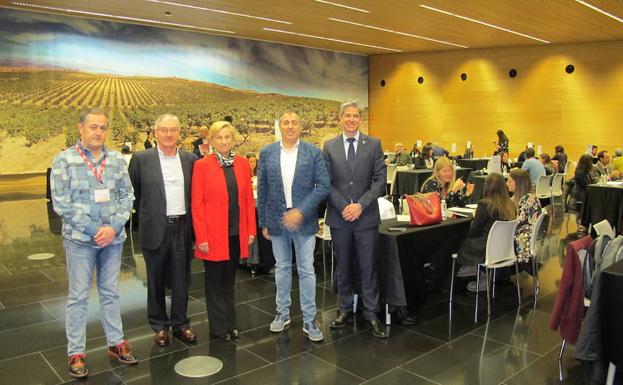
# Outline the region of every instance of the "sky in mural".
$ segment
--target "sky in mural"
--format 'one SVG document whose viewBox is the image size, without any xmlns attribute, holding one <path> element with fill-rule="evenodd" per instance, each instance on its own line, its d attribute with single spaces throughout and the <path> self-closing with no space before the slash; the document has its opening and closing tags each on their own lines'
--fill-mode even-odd
<svg viewBox="0 0 623 385">
<path fill-rule="evenodd" d="M 0 8 L 0 66 L 31 66 L 58 69 L 70 69 L 88 72 L 132 76 L 176 77 L 215 83 L 233 88 L 265 92 L 272 92 L 294 96 L 306 96 L 340 101 L 354 99 L 367 106 L 368 74 L 368 57 L 315 49 L 168 29 L 38 13 L 25 12 Z"/>
</svg>

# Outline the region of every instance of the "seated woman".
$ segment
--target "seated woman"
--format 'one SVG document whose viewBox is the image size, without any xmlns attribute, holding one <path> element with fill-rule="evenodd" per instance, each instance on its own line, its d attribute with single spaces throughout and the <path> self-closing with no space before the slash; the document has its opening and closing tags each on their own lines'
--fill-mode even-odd
<svg viewBox="0 0 623 385">
<path fill-rule="evenodd" d="M 434 162 L 433 146 L 425 145 L 422 151 L 421 156 L 424 161 L 426 168 L 433 168 Z"/>
<path fill-rule="evenodd" d="M 509 196 L 505 181 L 502 175 L 498 173 L 492 173 L 486 176 L 483 192 L 483 198 L 479 202 L 472 222 L 468 231 L 467 237 L 458 254 L 458 261 L 461 266 L 456 277 L 464 277 L 475 276 L 477 272 L 477 265 L 484 262 L 488 234 L 495 221 L 500 220 L 507 221 L 516 219 L 516 208 Z M 476 281 L 470 282 L 467 287 L 468 290 L 473 292 L 486 290 L 487 284 L 483 274 L 481 272 L 480 286 L 477 288 Z"/>
<path fill-rule="evenodd" d="M 582 213 L 583 206 L 586 196 L 586 189 L 589 184 L 596 183 L 598 178 L 596 176 L 593 172 L 593 158 L 591 154 L 583 154 L 580 158 L 576 167 L 574 176 L 575 186 L 574 195 L 576 202 L 576 209 L 578 213 Z M 578 235 L 585 235 L 587 232 L 587 228 L 580 223 L 581 215 L 576 215 L 577 225 L 577 231 Z"/>
<path fill-rule="evenodd" d="M 465 206 L 468 197 L 472 194 L 474 187 L 473 183 L 468 184 L 465 195 L 461 194 L 462 189 L 466 186 L 462 179 L 455 179 L 455 174 L 453 165 L 449 158 L 445 157 L 440 157 L 434 165 L 432 175 L 423 184 L 421 188 L 421 193 L 438 192 L 441 200 L 445 199 L 447 207 L 461 207 Z"/>
<path fill-rule="evenodd" d="M 552 161 L 548 153 L 543 153 L 541 154 L 540 155 L 540 159 L 545 169 L 546 175 L 552 175 L 556 173 L 558 168 L 557 167 Z"/>
<path fill-rule="evenodd" d="M 530 252 L 530 243 L 533 226 L 541 211 L 541 206 L 539 200 L 533 193 L 530 179 L 527 171 L 520 169 L 513 169 L 507 179 L 507 187 L 509 192 L 513 193 L 512 200 L 517 207 L 517 218 L 519 221 L 515 234 L 515 251 L 520 264 L 525 264 L 530 262 L 531 255 Z"/>
<path fill-rule="evenodd" d="M 504 174 L 509 174 L 512 168 L 512 163 L 510 162 L 508 152 L 504 151 L 502 151 L 498 154 L 500 155 L 501 167 L 501 172 Z"/>
</svg>

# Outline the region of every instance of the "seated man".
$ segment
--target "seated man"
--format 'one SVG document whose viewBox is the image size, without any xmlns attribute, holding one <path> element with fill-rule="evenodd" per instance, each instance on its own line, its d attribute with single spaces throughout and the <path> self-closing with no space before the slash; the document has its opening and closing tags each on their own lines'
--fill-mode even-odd
<svg viewBox="0 0 623 385">
<path fill-rule="evenodd" d="M 620 171 L 613 171 L 610 162 L 611 160 L 610 155 L 607 150 L 603 150 L 598 153 L 598 162 L 594 166 L 592 172 L 595 178 L 593 179 L 597 179 L 604 176 L 609 180 L 618 180 L 620 177 Z"/>
<path fill-rule="evenodd" d="M 390 163 L 390 164 L 394 164 L 397 166 L 405 166 L 411 164 L 411 158 L 408 153 L 406 153 L 404 145 L 401 143 L 396 143 L 394 149 L 395 154 L 393 158 Z"/>
<path fill-rule="evenodd" d="M 535 158 L 535 152 L 534 148 L 527 148 L 525 151 L 526 159 L 522 165 L 522 169 L 528 171 L 531 181 L 533 187 L 537 185 L 538 178 L 547 174 L 543 165 L 539 160 Z"/>
</svg>

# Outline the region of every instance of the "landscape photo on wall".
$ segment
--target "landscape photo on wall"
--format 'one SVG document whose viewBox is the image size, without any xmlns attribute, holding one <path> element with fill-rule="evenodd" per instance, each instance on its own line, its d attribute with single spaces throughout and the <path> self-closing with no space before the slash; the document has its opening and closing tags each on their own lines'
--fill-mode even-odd
<svg viewBox="0 0 623 385">
<path fill-rule="evenodd" d="M 106 145 L 118 151 L 125 142 L 131 142 L 135 151 L 143 150 L 143 143 L 157 116 L 164 113 L 176 114 L 180 118 L 182 129 L 182 147 L 189 148 L 201 128 L 230 116 L 238 131 L 236 151 L 241 154 L 258 151 L 265 145 L 275 140 L 274 121 L 286 110 L 295 110 L 301 115 L 303 139 L 319 145 L 339 133 L 338 112 L 341 101 L 356 100 L 364 108 L 362 131 L 367 132 L 368 61 L 365 56 L 185 31 L 5 9 L 0 9 L 0 174 L 44 172 L 59 151 L 74 144 L 78 137 L 77 124 L 80 111 L 92 107 L 104 109 L 110 115 L 110 130 Z"/>
</svg>

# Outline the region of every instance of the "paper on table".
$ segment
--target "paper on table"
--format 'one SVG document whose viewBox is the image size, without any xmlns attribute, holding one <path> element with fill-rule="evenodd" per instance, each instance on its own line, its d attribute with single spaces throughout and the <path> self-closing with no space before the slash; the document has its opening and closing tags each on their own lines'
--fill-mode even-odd
<svg viewBox="0 0 623 385">
<path fill-rule="evenodd" d="M 398 222 L 410 222 L 410 215 L 397 215 L 396 217 Z"/>
<path fill-rule="evenodd" d="M 452 207 L 447 210 L 457 213 L 468 214 L 474 214 L 474 212 L 475 210 L 470 208 Z"/>
<path fill-rule="evenodd" d="M 623 181 L 609 181 L 608 180 L 607 185 L 616 186 L 623 186 Z"/>
<path fill-rule="evenodd" d="M 473 209 L 476 209 L 478 205 L 476 204 L 466 204 L 466 206 L 465 207 Z"/>
</svg>

